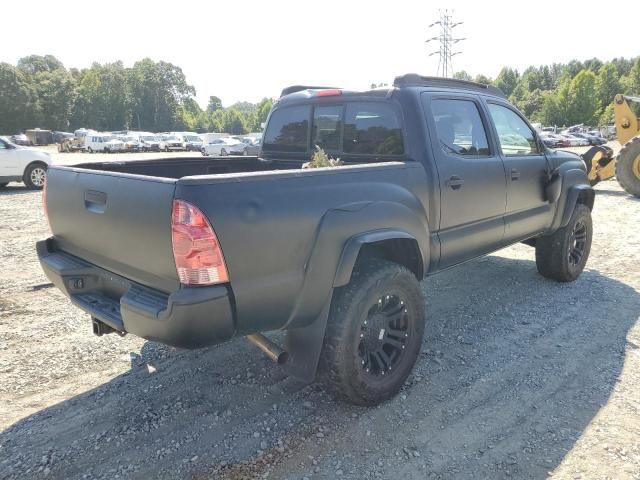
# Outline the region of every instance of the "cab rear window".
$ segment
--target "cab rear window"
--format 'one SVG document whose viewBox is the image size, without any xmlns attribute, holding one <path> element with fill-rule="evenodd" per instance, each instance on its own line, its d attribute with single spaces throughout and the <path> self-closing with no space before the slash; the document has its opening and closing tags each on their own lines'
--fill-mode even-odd
<svg viewBox="0 0 640 480">
<path fill-rule="evenodd" d="M 274 111 L 269 120 L 262 147 L 264 151 L 271 151 L 301 153 L 307 152 L 308 148 L 308 141 L 309 121 L 311 109 L 311 105 L 305 105 L 301 106 L 287 107 Z"/>
<path fill-rule="evenodd" d="M 348 102 L 344 104 L 324 106 L 316 105 L 311 113 L 312 105 L 297 106 L 280 108 L 272 113 L 264 136 L 263 151 L 298 153 L 310 152 L 316 146 L 337 154 L 352 155 L 397 156 L 404 154 L 403 136 L 400 121 L 395 111 L 390 104 L 379 102 Z M 311 118 L 311 134 L 309 137 L 309 122 Z"/>
<path fill-rule="evenodd" d="M 350 103 L 346 105 L 343 148 L 344 153 L 379 155 L 402 155 L 404 151 L 402 132 L 399 119 L 390 104 L 367 102 L 360 103 Z"/>
</svg>

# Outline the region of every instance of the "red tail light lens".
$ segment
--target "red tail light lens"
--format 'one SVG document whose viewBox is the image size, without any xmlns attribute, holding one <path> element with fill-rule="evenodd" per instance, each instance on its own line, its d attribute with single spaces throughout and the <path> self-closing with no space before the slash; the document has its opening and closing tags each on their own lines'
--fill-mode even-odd
<svg viewBox="0 0 640 480">
<path fill-rule="evenodd" d="M 45 182 L 43 186 L 42 193 L 42 200 L 44 213 L 46 218 L 50 233 L 51 231 L 52 233 L 48 212 L 46 195 L 47 197 L 47 183 L 45 178 Z"/>
<path fill-rule="evenodd" d="M 338 89 L 328 89 L 324 90 L 321 90 L 317 91 L 315 96 L 318 97 L 334 96 L 338 96 L 342 95 L 342 90 Z"/>
<path fill-rule="evenodd" d="M 210 285 L 228 282 L 228 274 L 222 251 L 214 231 L 207 219 L 198 208 L 183 200 L 174 200 L 172 215 L 172 239 L 173 251 L 177 272 L 181 283 L 185 285 Z"/>
</svg>

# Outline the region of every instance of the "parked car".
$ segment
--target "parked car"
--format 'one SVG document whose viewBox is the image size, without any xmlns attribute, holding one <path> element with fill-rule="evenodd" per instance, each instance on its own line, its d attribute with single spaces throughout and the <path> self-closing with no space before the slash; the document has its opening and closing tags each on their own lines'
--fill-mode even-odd
<svg viewBox="0 0 640 480">
<path fill-rule="evenodd" d="M 184 142 L 175 135 L 161 135 L 159 138 L 159 146 L 160 150 L 167 152 L 172 151 L 186 150 Z"/>
<path fill-rule="evenodd" d="M 570 147 L 571 143 L 570 140 L 558 134 L 552 134 L 547 132 L 543 132 L 542 136 L 543 142 L 546 138 L 547 142 L 544 144 L 550 143 L 554 143 L 553 148 L 557 148 Z"/>
<path fill-rule="evenodd" d="M 597 146 L 602 145 L 606 143 L 606 140 L 598 136 L 582 132 L 575 132 L 571 135 L 587 140 L 588 144 L 589 145 L 593 146 Z"/>
<path fill-rule="evenodd" d="M 289 374 L 311 382 L 320 361 L 331 388 L 358 405 L 375 405 L 399 392 L 420 354 L 425 328 L 425 301 L 420 279 L 518 242 L 534 246 L 537 269 L 545 277 L 562 282 L 576 281 L 588 260 L 592 236 L 591 212 L 595 198 L 582 157 L 570 152 L 547 150 L 523 115 L 495 87 L 447 79 L 422 77 L 412 74 L 396 78 L 393 87 L 361 92 L 298 86 L 284 89 L 268 117 L 260 158 L 130 162 L 52 166 L 44 202 L 53 236 L 37 243 L 37 255 L 48 279 L 91 317 L 94 333 L 124 332 L 183 348 L 199 348 L 244 336 L 286 367 Z M 317 145 L 344 162 L 343 166 L 302 169 Z M 261 333 L 285 329 L 284 350 Z"/>
<path fill-rule="evenodd" d="M 104 134 L 94 134 L 86 135 L 84 142 L 85 149 L 90 153 L 117 153 L 122 152 L 125 150 L 123 142 L 112 135 Z"/>
<path fill-rule="evenodd" d="M 571 134 L 560 134 L 561 137 L 564 138 L 569 141 L 571 147 L 578 146 L 585 146 L 589 145 L 589 142 L 585 139 L 578 137 L 575 136 Z"/>
<path fill-rule="evenodd" d="M 52 134 L 52 138 L 54 143 L 61 143 L 66 140 L 73 138 L 74 138 L 74 134 L 73 133 L 57 131 L 53 131 Z"/>
<path fill-rule="evenodd" d="M 239 140 L 229 137 L 213 139 L 209 144 L 203 146 L 201 151 L 204 156 L 216 156 L 239 155 L 243 155 L 245 150 L 245 144 Z"/>
<path fill-rule="evenodd" d="M 145 134 L 138 137 L 140 142 L 141 149 L 143 152 L 156 151 L 160 151 L 160 142 L 158 138 L 154 135 Z"/>
<path fill-rule="evenodd" d="M 203 146 L 203 139 L 196 135 L 185 135 L 184 138 L 185 147 L 187 151 L 201 151 Z"/>
<path fill-rule="evenodd" d="M 126 136 L 119 137 L 124 144 L 124 151 L 129 152 L 137 152 L 141 151 L 141 143 L 139 137 L 131 135 Z"/>
<path fill-rule="evenodd" d="M 24 134 L 17 134 L 10 137 L 10 140 L 13 144 L 21 146 L 32 146 L 33 144 L 29 138 Z"/>
<path fill-rule="evenodd" d="M 540 135 L 540 138 L 547 147 L 552 148 L 557 148 L 559 145 L 558 139 L 551 135 L 545 134 L 544 130 Z"/>
<path fill-rule="evenodd" d="M 261 140 L 258 138 L 245 137 L 246 142 L 242 142 L 245 144 L 245 148 L 243 151 L 243 155 L 257 156 L 260 152 L 261 144 Z"/>
<path fill-rule="evenodd" d="M 43 187 L 45 183 L 48 169 L 51 164 L 51 158 L 49 153 L 39 149 L 17 145 L 13 143 L 6 137 L 0 137 L 0 188 L 4 188 L 9 182 L 23 182 L 28 188 L 39 189 Z"/>
</svg>

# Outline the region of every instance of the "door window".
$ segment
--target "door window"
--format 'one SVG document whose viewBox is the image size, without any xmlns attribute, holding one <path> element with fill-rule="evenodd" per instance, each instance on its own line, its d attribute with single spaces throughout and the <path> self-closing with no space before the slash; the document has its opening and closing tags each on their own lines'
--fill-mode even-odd
<svg viewBox="0 0 640 480">
<path fill-rule="evenodd" d="M 362 102 L 347 104 L 345 118 L 343 148 L 344 153 L 349 154 L 392 155 L 402 155 L 404 151 L 402 132 L 399 119 L 391 105 L 381 103 Z"/>
<path fill-rule="evenodd" d="M 310 112 L 310 105 L 282 108 L 274 111 L 269 120 L 267 130 L 264 137 L 263 146 L 263 151 L 296 152 L 306 152 L 307 148 Z"/>
<path fill-rule="evenodd" d="M 450 99 L 434 99 L 431 103 L 431 109 L 436 125 L 437 133 L 441 148 L 445 153 L 471 157 L 486 157 L 490 155 L 486 132 L 479 113 L 476 103 L 470 100 Z"/>
<path fill-rule="evenodd" d="M 540 153 L 536 140 L 535 134 L 522 118 L 512 110 L 504 106 L 488 103 L 489 111 L 495 126 L 502 151 L 505 156 L 536 155 Z"/>
<path fill-rule="evenodd" d="M 314 110 L 312 130 L 312 146 L 315 147 L 316 145 L 326 150 L 338 150 L 340 147 L 342 128 L 342 122 L 343 106 L 329 106 L 327 107 L 316 107 Z"/>
</svg>

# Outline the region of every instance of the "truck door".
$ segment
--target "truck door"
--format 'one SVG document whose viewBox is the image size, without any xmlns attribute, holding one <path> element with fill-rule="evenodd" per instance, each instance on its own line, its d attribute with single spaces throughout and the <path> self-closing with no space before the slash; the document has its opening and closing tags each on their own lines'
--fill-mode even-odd
<svg viewBox="0 0 640 480">
<path fill-rule="evenodd" d="M 494 132 L 507 173 L 507 202 L 505 218 L 505 242 L 510 243 L 525 239 L 543 231 L 551 225 L 553 212 L 551 206 L 545 199 L 544 188 L 547 176 L 547 161 L 533 130 L 519 113 L 509 105 L 487 100 L 488 111 L 494 127 Z"/>
<path fill-rule="evenodd" d="M 490 147 L 486 115 L 479 98 L 473 95 L 446 95 L 422 93 L 433 154 L 438 172 L 441 192 L 439 237 L 441 245 L 441 254 L 439 268 L 444 268 L 494 250 L 503 245 L 506 196 L 506 181 L 504 165 L 498 152 Z"/>
</svg>

